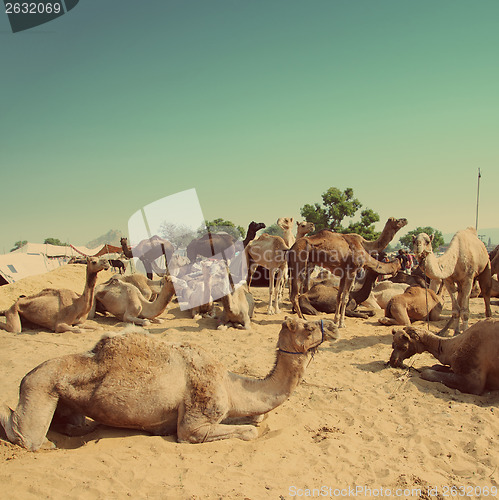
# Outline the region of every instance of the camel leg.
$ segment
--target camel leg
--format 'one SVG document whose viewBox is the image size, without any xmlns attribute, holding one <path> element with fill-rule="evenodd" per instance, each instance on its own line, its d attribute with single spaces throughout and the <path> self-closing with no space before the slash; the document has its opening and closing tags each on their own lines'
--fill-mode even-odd
<svg viewBox="0 0 499 500">
<path fill-rule="evenodd" d="M 345 328 L 344 320 L 346 307 L 349 301 L 350 292 L 353 287 L 355 280 L 355 272 L 352 276 L 347 274 L 341 280 L 338 294 L 337 303 L 337 308 L 335 316 L 335 323 L 339 315 L 339 321 L 338 328 Z M 343 287 L 341 286 L 343 283 Z"/>
<path fill-rule="evenodd" d="M 490 264 L 488 264 L 484 271 L 478 276 L 478 279 L 485 305 L 485 313 L 486 317 L 491 317 L 492 313 L 491 314 L 490 301 L 491 289 L 492 285 L 491 276 Z"/>
<path fill-rule="evenodd" d="M 21 384 L 19 403 L 15 411 L 7 407 L 0 410 L 0 422 L 10 442 L 21 446 L 31 451 L 35 451 L 43 447 L 51 447 L 46 437 L 53 416 L 58 402 L 58 396 L 54 396 L 51 391 L 38 380 L 36 375 L 40 370 L 35 371 L 37 372 L 32 372 L 24 378 Z"/>
<path fill-rule="evenodd" d="M 21 320 L 18 307 L 17 302 L 9 308 L 5 313 L 6 320 L 5 324 L 0 322 L 0 329 L 5 330 L 12 333 L 21 333 L 22 329 Z"/>
<path fill-rule="evenodd" d="M 463 331 L 468 328 L 469 314 L 469 303 L 471 291 L 473 287 L 473 279 L 469 278 L 467 281 L 462 284 L 458 291 L 458 302 L 460 310 L 460 317 L 462 318 L 463 326 Z M 460 326 L 458 321 L 455 330 L 455 334 L 460 334 Z"/>
<path fill-rule="evenodd" d="M 178 442 L 199 443 L 208 442 L 232 438 L 237 438 L 248 441 L 254 439 L 258 436 L 258 429 L 253 425 L 232 425 L 226 424 L 194 421 L 186 425 L 183 421 L 178 424 L 177 431 Z"/>
<path fill-rule="evenodd" d="M 444 371 L 439 371 L 431 369 L 426 369 L 421 373 L 421 377 L 425 380 L 443 383 L 445 385 L 453 389 L 457 389 L 462 392 L 474 394 L 481 394 L 485 387 L 485 378 L 484 374 L 475 370 L 465 375 L 461 375 L 451 372 L 447 373 Z"/>
<path fill-rule="evenodd" d="M 271 315 L 275 313 L 275 311 L 273 305 L 273 301 L 275 286 L 275 276 L 278 271 L 279 270 L 275 268 L 270 270 L 269 271 L 269 302 L 267 314 Z"/>
<path fill-rule="evenodd" d="M 444 280 L 444 284 L 450 296 L 452 304 L 452 313 L 451 317 L 446 324 L 443 329 L 438 332 L 438 336 L 447 336 L 447 331 L 451 328 L 456 328 L 456 322 L 459 329 L 459 323 L 460 311 L 458 302 L 456 299 L 456 288 L 454 284 L 453 280 Z"/>
<path fill-rule="evenodd" d="M 276 279 L 275 277 L 276 284 L 274 292 L 275 298 L 274 303 L 275 301 L 275 314 L 280 314 L 279 301 L 283 292 L 285 277 L 284 275 L 285 269 L 281 268 L 278 268 L 275 273 Z"/>
<path fill-rule="evenodd" d="M 247 279 L 248 289 L 250 288 L 251 282 L 254 274 L 258 266 L 257 264 L 252 261 L 248 269 L 248 277 Z"/>
<path fill-rule="evenodd" d="M 72 326 L 66 323 L 57 323 L 54 329 L 55 334 L 56 333 L 63 333 L 69 331 L 69 332 L 78 333 L 82 333 L 82 331 L 80 327 Z"/>
</svg>

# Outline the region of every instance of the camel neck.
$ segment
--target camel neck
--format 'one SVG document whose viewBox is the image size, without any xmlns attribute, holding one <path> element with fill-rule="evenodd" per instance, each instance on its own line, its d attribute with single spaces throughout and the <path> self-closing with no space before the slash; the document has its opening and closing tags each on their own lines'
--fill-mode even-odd
<svg viewBox="0 0 499 500">
<path fill-rule="evenodd" d="M 85 287 L 82 294 L 78 300 L 82 302 L 88 310 L 87 313 L 90 309 L 93 301 L 94 291 L 97 279 L 97 273 L 90 271 L 87 267 L 86 276 L 86 282 Z"/>
<path fill-rule="evenodd" d="M 150 302 L 145 299 L 143 300 L 142 307 L 143 314 L 149 318 L 153 318 L 159 316 L 166 308 L 170 302 L 175 292 L 174 286 L 171 282 L 167 282 L 163 284 L 160 292 L 154 301 Z"/>
<path fill-rule="evenodd" d="M 256 415 L 268 412 L 286 401 L 303 378 L 309 355 L 305 354 L 288 353 L 281 351 L 277 351 L 275 365 L 265 379 L 256 379 L 245 377 L 230 373 L 230 379 L 232 386 L 231 394 L 233 411 L 231 416 L 246 415 Z"/>
<path fill-rule="evenodd" d="M 444 364 L 446 364 L 446 357 L 445 352 L 446 342 L 451 339 L 443 339 L 434 334 L 428 332 L 420 334 L 420 343 L 422 347 L 421 352 L 427 351 Z"/>
<path fill-rule="evenodd" d="M 362 243 L 367 252 L 380 252 L 386 248 L 393 238 L 396 232 L 386 226 L 384 228 L 377 240 L 372 241 L 364 240 Z"/>
<path fill-rule="evenodd" d="M 288 247 L 289 249 L 295 243 L 295 239 L 292 233 L 291 229 L 286 229 L 288 230 L 284 230 L 283 239 Z"/>
</svg>

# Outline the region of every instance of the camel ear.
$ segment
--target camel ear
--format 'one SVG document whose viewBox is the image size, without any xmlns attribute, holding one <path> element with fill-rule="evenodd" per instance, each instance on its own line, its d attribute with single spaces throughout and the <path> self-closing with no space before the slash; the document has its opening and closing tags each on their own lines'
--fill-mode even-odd
<svg viewBox="0 0 499 500">
<path fill-rule="evenodd" d="M 434 234 L 432 234 L 429 236 L 430 242 L 432 242 L 434 238 Z"/>
<path fill-rule="evenodd" d="M 393 328 L 392 331 L 392 335 L 396 335 L 395 334 L 402 331 L 401 329 Z"/>
<path fill-rule="evenodd" d="M 297 328 L 297 321 L 290 317 L 286 317 L 284 323 L 283 321 L 283 326 L 284 326 L 289 330 L 292 332 L 295 332 Z"/>
</svg>

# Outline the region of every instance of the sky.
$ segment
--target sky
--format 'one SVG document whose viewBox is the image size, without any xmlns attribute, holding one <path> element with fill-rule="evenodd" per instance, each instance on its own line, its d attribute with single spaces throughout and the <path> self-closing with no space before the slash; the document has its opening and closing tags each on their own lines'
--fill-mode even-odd
<svg viewBox="0 0 499 500">
<path fill-rule="evenodd" d="M 8 252 L 16 240 L 42 241 L 48 236 L 81 245 L 113 228 L 127 231 L 128 219 L 142 207 L 178 192 L 195 188 L 206 219 L 225 218 L 245 227 L 253 220 L 271 225 L 278 217 L 293 216 L 299 220 L 301 206 L 319 201 L 328 187 L 351 188 L 364 206 L 380 213 L 379 230 L 389 216 L 408 218 L 407 230 L 430 225 L 447 234 L 475 224 L 478 167 L 481 171 L 479 228 L 498 227 L 499 143 L 499 2 L 495 0 L 152 0 L 81 0 L 72 11 L 42 26 L 12 34 L 6 14 L 0 11 L 0 163 L 2 175 L 0 252 Z"/>
</svg>

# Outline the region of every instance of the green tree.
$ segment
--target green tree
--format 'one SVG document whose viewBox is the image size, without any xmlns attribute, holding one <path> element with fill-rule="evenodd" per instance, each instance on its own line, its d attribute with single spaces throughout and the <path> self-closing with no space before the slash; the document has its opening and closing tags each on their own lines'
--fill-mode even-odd
<svg viewBox="0 0 499 500">
<path fill-rule="evenodd" d="M 351 222 L 346 228 L 341 224 L 346 217 L 353 217 L 362 206 L 359 200 L 354 197 L 354 193 L 352 188 L 346 188 L 343 192 L 336 187 L 332 187 L 322 194 L 322 205 L 318 203 L 304 205 L 300 211 L 301 215 L 309 222 L 314 222 L 317 231 L 324 229 L 330 229 L 336 232 L 345 233 L 357 233 L 370 240 L 377 238 L 379 234 L 374 229 L 374 223 L 379 221 L 379 215 L 371 209 L 366 208 L 361 213 L 360 221 L 356 222 Z"/>
<path fill-rule="evenodd" d="M 413 245 L 413 237 L 415 237 L 421 233 L 427 233 L 430 237 L 433 233 L 432 249 L 435 251 L 442 245 L 444 244 L 444 240 L 442 232 L 428 226 L 429 227 L 418 227 L 400 238 L 400 243 L 409 249 L 412 249 Z"/>
<path fill-rule="evenodd" d="M 28 243 L 27 240 L 21 240 L 14 243 L 14 247 L 10 250 L 10 252 L 14 251 L 20 248 Z"/>
<path fill-rule="evenodd" d="M 278 225 L 275 223 L 271 225 L 262 230 L 262 234 L 266 234 L 283 237 L 284 233 L 283 229 Z"/>
<path fill-rule="evenodd" d="M 237 239 L 244 238 L 245 234 L 245 230 L 242 226 L 237 226 L 232 222 L 221 218 L 217 218 L 212 221 L 205 220 L 205 225 L 207 229 L 211 232 L 225 231 L 230 234 Z M 202 235 L 205 230 L 201 229 L 199 231 Z"/>
<path fill-rule="evenodd" d="M 48 237 L 50 238 L 46 238 L 43 243 L 46 244 L 48 244 L 60 246 L 69 246 L 65 243 L 63 241 L 62 243 L 60 239 L 56 238 Z"/>
</svg>

